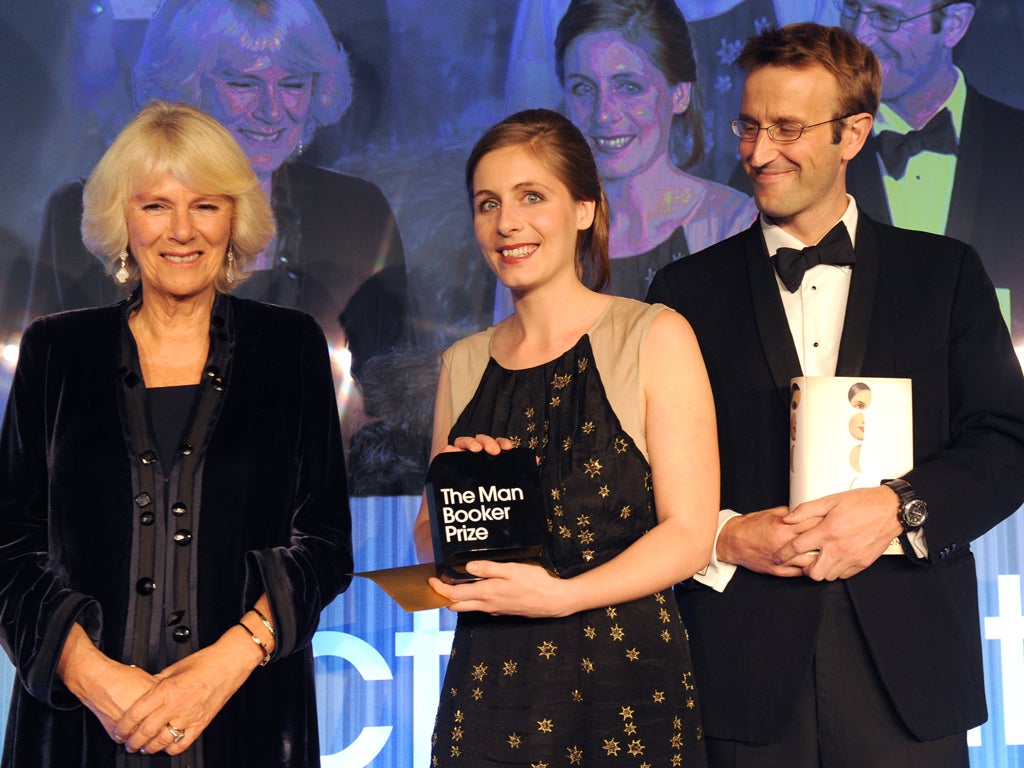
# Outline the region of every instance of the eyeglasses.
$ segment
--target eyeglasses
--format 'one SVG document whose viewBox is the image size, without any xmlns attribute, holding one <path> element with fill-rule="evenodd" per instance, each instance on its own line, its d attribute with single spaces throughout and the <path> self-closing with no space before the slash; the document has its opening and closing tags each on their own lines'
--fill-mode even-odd
<svg viewBox="0 0 1024 768">
<path fill-rule="evenodd" d="M 935 6 L 924 12 L 911 16 L 903 16 L 889 8 L 876 8 L 872 10 L 864 10 L 860 2 L 853 0 L 835 0 L 835 4 L 844 20 L 851 22 L 855 24 L 861 15 L 865 16 L 870 26 L 879 31 L 890 32 L 898 31 L 904 23 L 917 19 L 943 9 L 955 3 L 948 2 Z"/>
<path fill-rule="evenodd" d="M 848 114 L 806 126 L 798 123 L 783 122 L 764 127 L 760 127 L 757 123 L 743 119 L 739 119 L 731 121 L 731 127 L 734 134 L 743 141 L 755 141 L 763 129 L 773 141 L 785 143 L 797 141 L 806 130 L 822 125 L 845 119 L 853 115 Z"/>
</svg>

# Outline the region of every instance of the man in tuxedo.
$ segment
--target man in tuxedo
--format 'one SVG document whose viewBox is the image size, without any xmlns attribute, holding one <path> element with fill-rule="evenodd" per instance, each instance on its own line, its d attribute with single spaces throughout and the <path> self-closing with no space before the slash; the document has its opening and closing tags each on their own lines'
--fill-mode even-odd
<svg viewBox="0 0 1024 768">
<path fill-rule="evenodd" d="M 875 220 L 906 228 L 946 234 L 974 245 L 996 287 L 1009 297 L 1013 318 L 1012 337 L 1017 345 L 1024 344 L 1024 246 L 1011 224 L 1024 208 L 1024 112 L 981 95 L 953 62 L 953 51 L 968 32 L 975 14 L 975 0 L 942 3 L 931 0 L 889 0 L 861 3 L 854 0 L 839 0 L 843 25 L 876 53 L 882 65 L 882 102 L 865 148 L 848 166 L 848 188 L 863 210 Z"/>
<path fill-rule="evenodd" d="M 713 767 L 967 768 L 966 730 L 986 720 L 976 576 L 970 542 L 1013 512 L 1024 498 L 1024 381 L 992 288 L 974 248 L 946 237 L 894 228 L 871 220 L 846 192 L 845 172 L 870 135 L 880 96 L 880 66 L 870 49 L 841 28 L 797 23 L 750 39 L 737 60 L 747 74 L 734 131 L 761 216 L 749 230 L 660 270 L 647 297 L 670 305 L 689 318 L 700 342 L 716 398 L 724 508 L 712 561 L 702 573 L 676 590 L 691 642 L 710 760 Z M 789 509 L 789 379 L 804 374 L 912 379 L 914 469 L 877 486 L 847 490 Z"/>
</svg>

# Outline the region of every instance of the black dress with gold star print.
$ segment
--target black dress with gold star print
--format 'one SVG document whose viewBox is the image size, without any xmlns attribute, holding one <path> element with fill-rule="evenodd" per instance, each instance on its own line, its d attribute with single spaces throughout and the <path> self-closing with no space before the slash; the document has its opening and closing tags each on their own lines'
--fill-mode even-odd
<svg viewBox="0 0 1024 768">
<path fill-rule="evenodd" d="M 705 765 L 697 695 L 684 628 L 670 590 L 636 600 L 555 619 L 496 617 L 480 613 L 460 614 L 440 701 L 433 743 L 432 766 L 515 766 L 549 768 L 565 766 L 696 767 Z M 444 356 L 452 382 L 453 413 L 460 413 L 450 436 L 482 433 L 510 437 L 516 444 L 529 447 L 539 458 L 549 534 L 545 549 L 548 564 L 565 579 L 612 559 L 656 524 L 650 469 L 639 423 L 637 367 L 641 341 L 653 317 L 665 308 L 613 297 L 605 313 L 574 347 L 552 362 L 524 370 L 506 370 L 489 357 L 490 329 L 454 345 Z"/>
</svg>

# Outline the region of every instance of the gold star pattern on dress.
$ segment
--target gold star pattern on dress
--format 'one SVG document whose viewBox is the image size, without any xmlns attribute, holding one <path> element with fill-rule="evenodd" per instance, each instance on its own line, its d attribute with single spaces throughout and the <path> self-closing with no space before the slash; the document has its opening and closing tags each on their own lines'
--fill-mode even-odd
<svg viewBox="0 0 1024 768">
<path fill-rule="evenodd" d="M 566 749 L 567 755 L 570 765 L 583 765 L 583 751 L 576 746 L 574 746 Z"/>
<path fill-rule="evenodd" d="M 678 749 L 683 746 L 683 742 L 682 735 L 677 733 L 671 737 L 670 743 L 673 748 Z"/>
<path fill-rule="evenodd" d="M 682 766 L 682 756 L 678 754 L 672 756 L 671 761 L 671 766 L 675 767 Z"/>
<path fill-rule="evenodd" d="M 529 768 L 550 768 L 547 762 L 542 761 L 537 763 L 531 763 Z"/>
<path fill-rule="evenodd" d="M 528 433 L 534 433 L 536 430 L 536 423 L 532 421 L 530 421 L 529 423 L 528 421 L 526 428 Z"/>
<path fill-rule="evenodd" d="M 589 625 L 584 628 L 584 634 L 587 638 L 592 640 L 596 638 L 596 630 L 593 626 Z"/>
<path fill-rule="evenodd" d="M 611 619 L 617 618 L 617 609 L 613 606 L 608 606 L 605 610 L 607 617 Z"/>
<path fill-rule="evenodd" d="M 472 698 L 478 701 L 482 699 L 484 694 L 482 689 L 478 687 L 475 687 L 472 692 Z"/>
<path fill-rule="evenodd" d="M 571 436 L 570 436 L 563 438 L 562 445 L 563 451 L 570 451 L 572 446 L 572 440 Z"/>
<path fill-rule="evenodd" d="M 617 624 L 610 628 L 609 633 L 610 636 L 613 641 L 621 641 L 624 639 L 625 633 L 623 629 L 620 625 Z"/>
<path fill-rule="evenodd" d="M 582 551 L 582 556 L 585 562 L 590 562 L 594 559 L 595 555 L 594 550 L 588 549 Z"/>
<path fill-rule="evenodd" d="M 663 605 L 666 600 L 664 593 L 660 592 L 653 596 L 656 602 Z"/>
<path fill-rule="evenodd" d="M 664 703 L 666 699 L 664 691 L 655 690 L 652 695 L 652 701 L 655 703 Z"/>
<path fill-rule="evenodd" d="M 609 487 L 606 483 L 599 488 L 598 493 L 602 498 L 606 498 L 610 495 L 610 491 Z"/>
<path fill-rule="evenodd" d="M 620 518 L 627 519 L 631 516 L 632 512 L 631 506 L 627 504 L 623 506 L 620 510 Z"/>
<path fill-rule="evenodd" d="M 678 731 L 682 729 L 682 720 L 678 715 L 673 718 L 673 728 Z"/>
<path fill-rule="evenodd" d="M 457 710 L 454 714 L 453 718 L 455 722 L 459 723 L 463 722 L 464 718 L 464 714 L 461 710 Z"/>
<path fill-rule="evenodd" d="M 621 437 L 616 437 L 614 444 L 614 450 L 619 454 L 625 453 L 628 448 L 628 442 Z"/>
<path fill-rule="evenodd" d="M 640 656 L 639 651 L 635 647 L 630 649 L 626 653 L 626 659 L 629 661 L 637 661 Z"/>
<path fill-rule="evenodd" d="M 582 428 L 583 434 L 589 435 L 595 431 L 595 425 L 593 421 L 588 421 L 583 424 Z"/>
<path fill-rule="evenodd" d="M 692 697 L 688 697 L 686 703 L 687 708 L 691 710 L 695 708 L 695 701 Z"/>
<path fill-rule="evenodd" d="M 459 746 L 453 745 L 451 748 L 450 753 L 451 757 L 461 757 L 461 750 Z"/>
<path fill-rule="evenodd" d="M 551 498 L 554 500 L 560 500 L 561 496 L 561 491 L 557 488 L 553 488 L 550 490 Z"/>
<path fill-rule="evenodd" d="M 508 742 L 509 746 L 513 749 L 518 749 L 521 745 L 521 738 L 517 733 L 513 733 L 508 736 Z"/>
<path fill-rule="evenodd" d="M 695 690 L 694 676 L 692 671 L 688 671 L 684 673 L 682 682 L 685 690 L 690 691 Z"/>
<path fill-rule="evenodd" d="M 660 621 L 663 623 L 670 623 L 671 619 L 671 615 L 667 609 L 663 607 L 659 612 Z"/>
<path fill-rule="evenodd" d="M 449 694 L 451 698 L 456 698 L 458 694 L 458 688 L 454 687 L 450 689 Z"/>
<path fill-rule="evenodd" d="M 582 703 L 583 699 L 582 693 L 576 688 L 572 693 L 572 698 L 575 703 Z"/>
<path fill-rule="evenodd" d="M 553 730 L 553 722 L 548 718 L 547 718 L 537 721 L 538 731 L 542 733 L 551 733 Z"/>
<path fill-rule="evenodd" d="M 581 544 L 589 544 L 593 543 L 596 537 L 592 531 L 586 530 L 579 533 L 579 537 Z"/>
<path fill-rule="evenodd" d="M 538 655 L 548 660 L 557 655 L 557 647 L 552 641 L 544 641 L 538 648 Z"/>
<path fill-rule="evenodd" d="M 535 411 L 533 407 L 530 407 L 524 410 L 524 416 L 529 419 L 534 419 Z"/>
<path fill-rule="evenodd" d="M 594 673 L 595 666 L 590 658 L 583 658 L 581 661 L 581 669 L 588 674 Z"/>
<path fill-rule="evenodd" d="M 577 366 L 579 373 L 585 371 L 588 365 L 588 358 L 580 358 L 577 362 Z"/>
<path fill-rule="evenodd" d="M 461 741 L 463 736 L 463 730 L 460 726 L 456 726 L 452 731 L 452 736 L 451 734 L 452 741 Z"/>
<path fill-rule="evenodd" d="M 635 735 L 638 729 L 638 728 L 634 722 L 629 722 L 624 724 L 623 730 L 626 735 Z"/>
<path fill-rule="evenodd" d="M 649 491 L 653 490 L 652 479 L 651 472 L 646 472 L 644 478 L 644 484 L 645 490 Z"/>
<path fill-rule="evenodd" d="M 671 632 L 667 628 L 661 632 L 661 637 L 663 641 L 667 643 L 671 642 L 672 636 Z"/>
<path fill-rule="evenodd" d="M 482 681 L 487 673 L 487 666 L 481 663 L 473 667 L 472 677 L 473 680 Z"/>
<path fill-rule="evenodd" d="M 567 539 L 571 538 L 572 534 L 571 530 L 566 526 L 562 525 L 559 529 L 559 533 L 562 538 Z"/>
<path fill-rule="evenodd" d="M 617 741 L 613 739 L 606 739 L 604 742 L 604 749 L 607 756 L 618 756 L 618 754 L 621 750 L 621 748 Z"/>
<path fill-rule="evenodd" d="M 564 514 L 564 508 L 562 504 L 557 504 L 553 506 L 553 514 L 558 517 L 562 517 Z"/>
<path fill-rule="evenodd" d="M 628 749 L 628 754 L 632 756 L 640 756 L 644 754 L 645 747 L 639 739 L 630 742 Z"/>
<path fill-rule="evenodd" d="M 528 446 L 530 450 L 535 450 L 539 444 L 539 439 L 535 436 L 533 436 L 528 439 Z"/>
<path fill-rule="evenodd" d="M 563 389 L 571 382 L 572 374 L 555 374 L 551 383 L 552 386 L 557 389 Z"/>
<path fill-rule="evenodd" d="M 515 675 L 518 670 L 518 663 L 512 660 L 509 660 L 504 663 L 503 669 L 503 673 L 506 677 Z"/>
<path fill-rule="evenodd" d="M 550 407 L 554 408 L 561 405 L 561 400 L 560 396 L 552 396 L 549 402 Z"/>
<path fill-rule="evenodd" d="M 584 463 L 584 472 L 593 478 L 600 475 L 602 468 L 603 468 L 598 458 L 592 458 Z"/>
</svg>

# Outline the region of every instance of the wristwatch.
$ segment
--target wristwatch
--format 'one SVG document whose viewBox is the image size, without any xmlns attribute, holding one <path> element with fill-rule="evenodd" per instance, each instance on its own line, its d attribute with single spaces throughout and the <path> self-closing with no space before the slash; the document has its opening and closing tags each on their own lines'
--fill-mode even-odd
<svg viewBox="0 0 1024 768">
<path fill-rule="evenodd" d="M 899 507 L 897 516 L 905 531 L 914 530 L 920 528 L 927 518 L 927 503 L 919 498 L 909 483 L 901 479 L 887 479 L 882 481 L 883 485 L 890 487 L 899 497 Z"/>
</svg>

